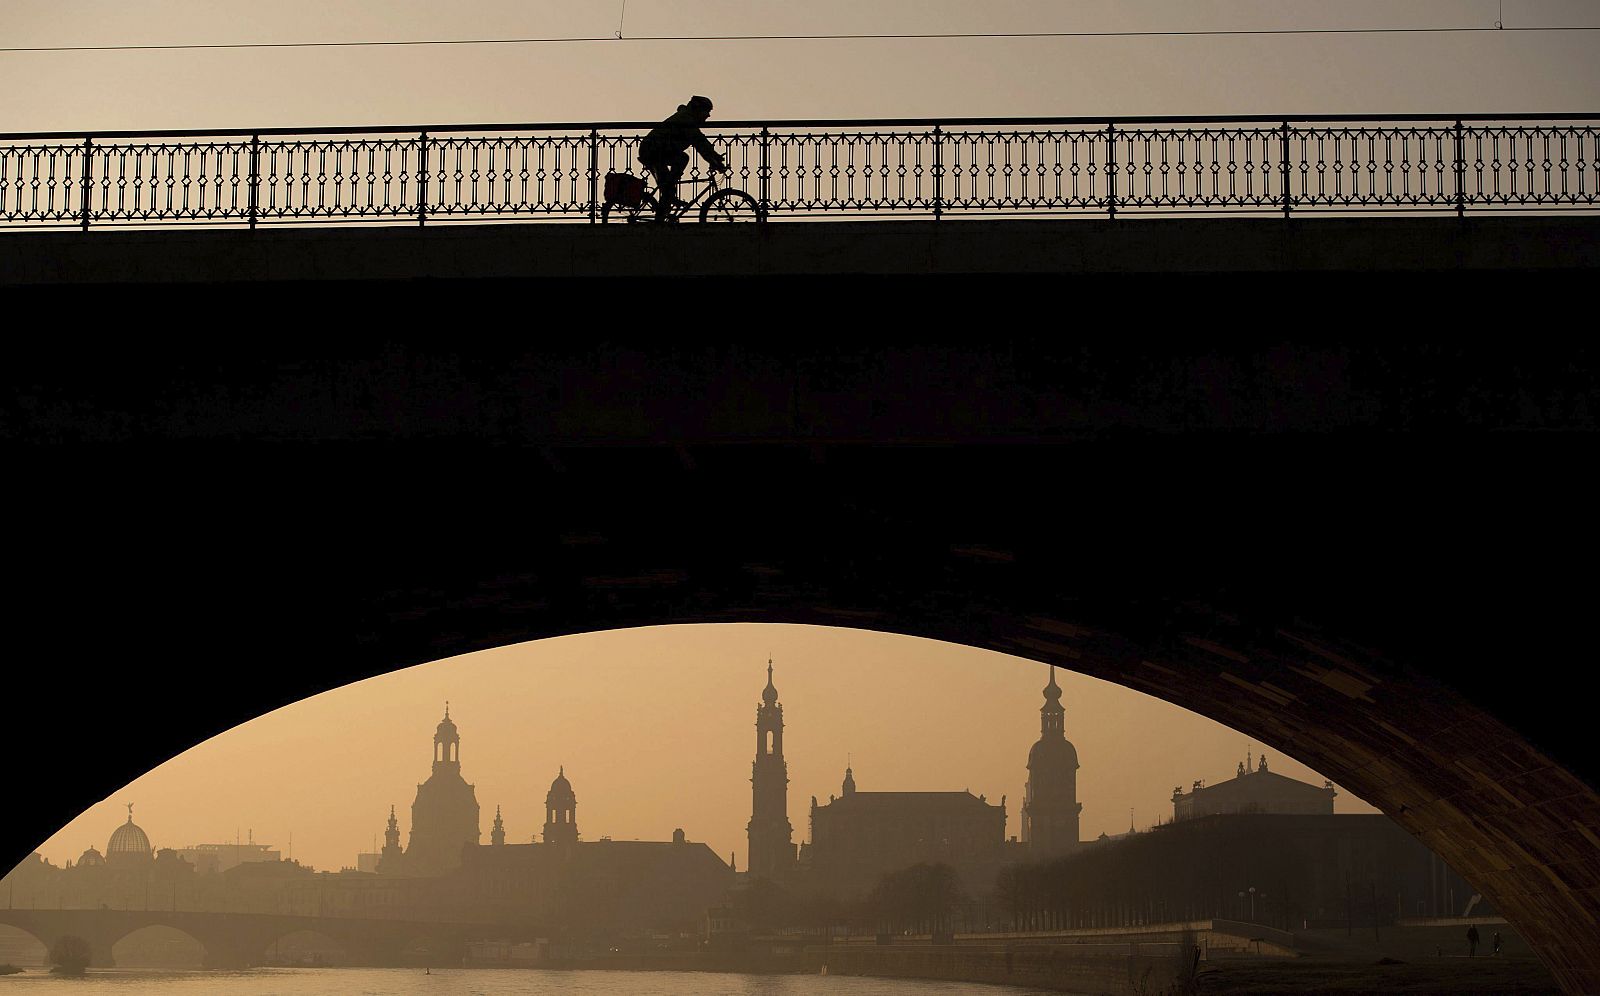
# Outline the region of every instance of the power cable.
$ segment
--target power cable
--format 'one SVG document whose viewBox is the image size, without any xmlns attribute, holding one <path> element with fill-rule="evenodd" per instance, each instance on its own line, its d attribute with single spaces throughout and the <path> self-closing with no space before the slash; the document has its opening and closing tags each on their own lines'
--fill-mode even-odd
<svg viewBox="0 0 1600 996">
<path fill-rule="evenodd" d="M 289 49 L 554 44 L 580 44 L 623 41 L 679 43 L 690 42 L 822 41 L 1001 39 L 1142 38 L 1423 34 L 1453 34 L 1495 32 L 1600 32 L 1600 25 L 1495 26 L 1277 29 L 1232 29 L 1172 31 L 859 33 L 710 35 L 669 35 L 621 37 L 621 23 L 612 36 L 594 36 L 358 41 L 282 42 L 0 47 L 3 54 L 39 53 Z"/>
</svg>

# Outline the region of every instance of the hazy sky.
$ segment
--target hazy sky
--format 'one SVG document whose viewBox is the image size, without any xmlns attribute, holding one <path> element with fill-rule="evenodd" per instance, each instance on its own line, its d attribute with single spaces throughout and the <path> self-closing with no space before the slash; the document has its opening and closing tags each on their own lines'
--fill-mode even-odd
<svg viewBox="0 0 1600 996">
<path fill-rule="evenodd" d="M 508 841 L 525 842 L 542 828 L 544 794 L 562 764 L 578 796 L 578 825 L 585 838 L 667 840 L 677 826 L 745 867 L 755 715 L 770 653 L 786 721 L 790 816 L 798 842 L 807 838 L 809 797 L 837 793 L 849 754 L 860 790 L 969 790 L 995 801 L 1007 795 L 1007 835 L 1018 835 L 1028 749 L 1037 740 L 1046 666 L 1005 655 L 926 640 L 837 628 L 732 624 L 633 629 L 538 641 L 431 663 L 346 686 L 261 717 L 188 751 L 86 811 L 41 847 L 57 865 L 105 842 L 133 802 L 135 818 L 158 847 L 233 840 L 236 832 L 287 849 L 292 832 L 294 857 L 326 870 L 354 864 L 356 852 L 370 849 L 394 803 L 405 833 L 416 785 L 429 774 L 432 738 L 447 698 L 460 731 L 463 775 L 476 785 L 485 844 L 496 804 L 503 805 Z M 1126 831 L 1131 814 L 1140 828 L 1170 816 L 1172 787 L 1231 777 L 1249 742 L 1243 735 L 1142 693 L 1069 672 L 1060 672 L 1068 737 L 1078 746 L 1084 836 Z M 1323 777 L 1269 749 L 1272 769 L 1321 784 Z M 1337 812 L 1373 812 L 1341 789 Z M 271 682 L 267 673 L 239 679 Z"/>
<path fill-rule="evenodd" d="M 1497 33 L 1097 39 L 721 42 L 606 42 L 585 44 L 180 52 L 0 53 L 0 131 L 657 119 L 694 92 L 713 95 L 720 119 L 823 116 L 1420 113 L 1593 111 L 1600 93 L 1599 33 Z M 1339 27 L 1493 26 L 1502 0 L 1144 0 L 992 0 L 978 5 L 968 0 L 628 0 L 625 35 L 923 31 L 1073 31 Z M 6 0 L 0 46 L 22 46 L 612 35 L 623 0 L 466 0 L 449 4 L 416 0 L 282 0 L 269 4 L 222 0 Z M 1591 0 L 1503 0 L 1506 25 L 1600 24 L 1600 7 Z"/>
</svg>

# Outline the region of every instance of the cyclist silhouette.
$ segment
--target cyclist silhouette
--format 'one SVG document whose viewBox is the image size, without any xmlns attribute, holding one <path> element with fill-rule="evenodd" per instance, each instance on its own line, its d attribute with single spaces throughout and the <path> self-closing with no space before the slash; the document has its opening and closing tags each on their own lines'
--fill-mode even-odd
<svg viewBox="0 0 1600 996">
<path fill-rule="evenodd" d="M 724 159 L 711 145 L 698 127 L 708 120 L 713 106 L 710 98 L 696 95 L 663 122 L 651 130 L 641 142 L 638 159 L 654 175 L 657 186 L 657 221 L 666 222 L 675 200 L 678 182 L 687 167 L 689 158 L 686 149 L 692 145 L 708 163 L 713 171 L 727 170 Z"/>
</svg>

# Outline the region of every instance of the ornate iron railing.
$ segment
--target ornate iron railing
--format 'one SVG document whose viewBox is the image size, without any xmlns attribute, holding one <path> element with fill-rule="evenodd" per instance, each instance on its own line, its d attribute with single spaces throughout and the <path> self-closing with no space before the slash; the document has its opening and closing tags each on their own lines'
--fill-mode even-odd
<svg viewBox="0 0 1600 996">
<path fill-rule="evenodd" d="M 1600 204 L 1600 118 L 1599 114 L 1493 117 L 1197 118 L 1098 120 L 1084 118 L 731 122 L 707 130 L 734 170 L 734 182 L 756 196 L 772 217 L 1142 216 L 1199 212 L 1295 216 L 1378 212 L 1579 211 Z M 75 226 L 376 222 L 423 224 L 448 220 L 598 220 L 600 180 L 610 170 L 638 171 L 634 155 L 649 122 L 596 125 L 518 125 L 92 134 L 0 134 L 0 228 Z"/>
</svg>

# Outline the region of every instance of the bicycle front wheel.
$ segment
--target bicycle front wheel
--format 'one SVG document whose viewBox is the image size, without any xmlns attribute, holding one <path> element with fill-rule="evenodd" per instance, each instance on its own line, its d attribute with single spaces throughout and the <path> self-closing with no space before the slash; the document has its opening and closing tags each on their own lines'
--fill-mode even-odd
<svg viewBox="0 0 1600 996">
<path fill-rule="evenodd" d="M 760 222 L 765 220 L 765 216 L 755 198 L 743 191 L 734 189 L 724 189 L 712 195 L 700 209 L 700 222 Z"/>
</svg>

